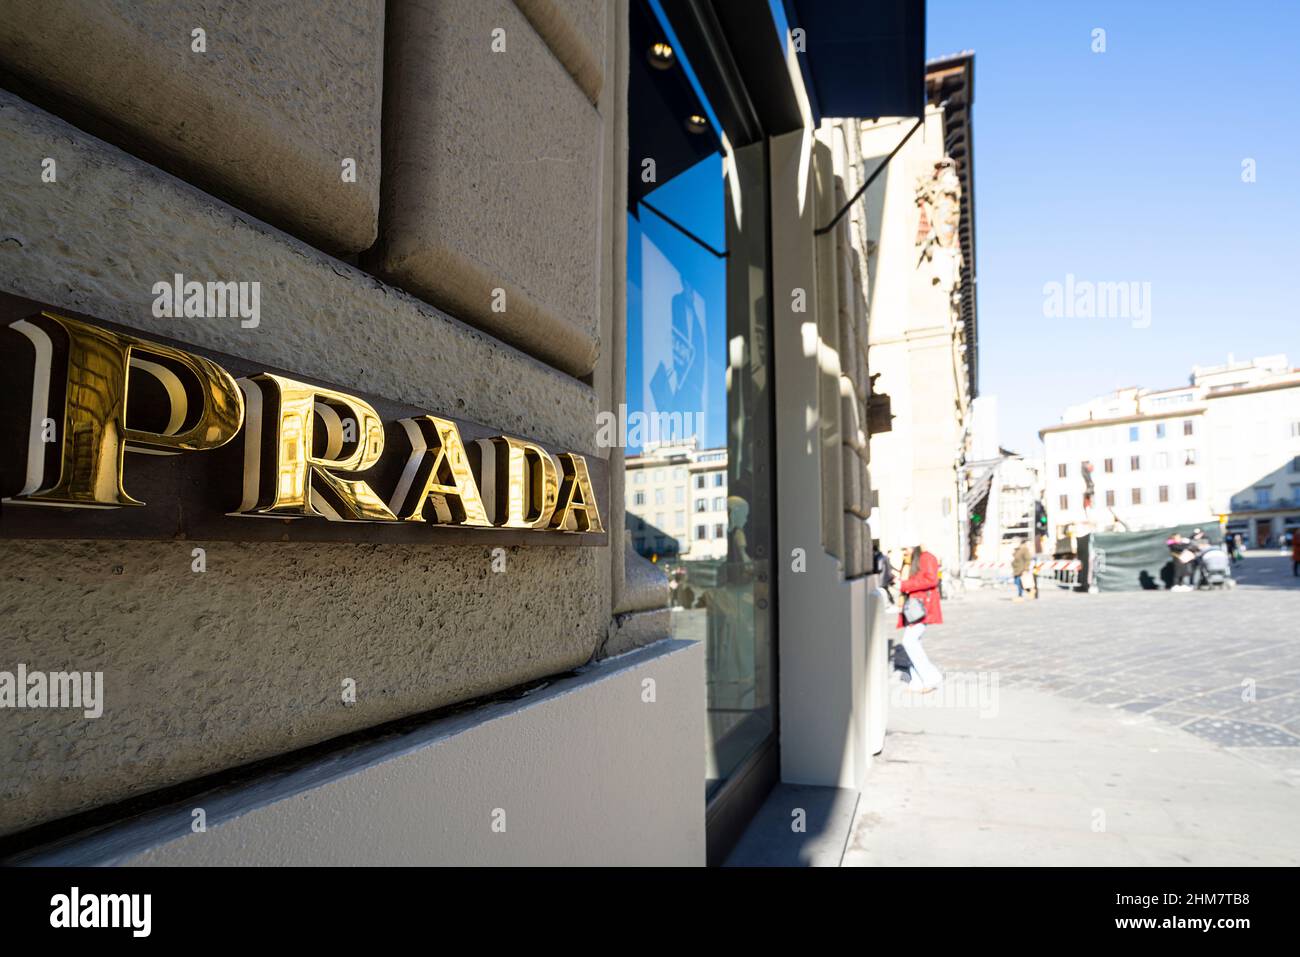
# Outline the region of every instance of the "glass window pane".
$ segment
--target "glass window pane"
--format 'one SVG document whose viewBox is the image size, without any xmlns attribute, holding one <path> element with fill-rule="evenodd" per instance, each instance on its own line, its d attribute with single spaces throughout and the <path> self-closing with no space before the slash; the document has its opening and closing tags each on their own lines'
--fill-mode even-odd
<svg viewBox="0 0 1300 957">
<path fill-rule="evenodd" d="M 770 620 L 771 528 L 767 357 L 768 321 L 765 152 L 761 143 L 725 152 L 711 107 L 701 99 L 688 64 L 677 49 L 670 65 L 633 53 L 629 78 L 629 196 L 627 262 L 627 466 L 674 469 L 693 521 L 648 557 L 662 568 L 672 590 L 673 636 L 701 641 L 705 647 L 708 715 L 706 794 L 712 794 L 754 750 L 773 735 L 772 624 Z M 634 51 L 674 39 L 649 3 L 632 0 L 631 41 Z M 639 518 L 629 508 L 628 527 Z M 639 435 L 631 423 L 644 423 Z"/>
</svg>

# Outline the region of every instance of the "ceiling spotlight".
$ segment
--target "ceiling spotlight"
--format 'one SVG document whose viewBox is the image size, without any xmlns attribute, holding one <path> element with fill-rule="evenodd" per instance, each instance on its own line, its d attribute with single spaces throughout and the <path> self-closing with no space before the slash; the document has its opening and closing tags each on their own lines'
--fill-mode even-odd
<svg viewBox="0 0 1300 957">
<path fill-rule="evenodd" d="M 650 64 L 659 70 L 666 70 L 672 67 L 675 57 L 674 51 L 669 44 L 662 42 L 655 42 L 650 48 L 647 54 Z"/>
<path fill-rule="evenodd" d="M 693 114 L 686 119 L 685 123 L 686 129 L 692 133 L 699 134 L 706 132 L 709 126 L 708 121 L 705 117 L 699 114 Z"/>
</svg>

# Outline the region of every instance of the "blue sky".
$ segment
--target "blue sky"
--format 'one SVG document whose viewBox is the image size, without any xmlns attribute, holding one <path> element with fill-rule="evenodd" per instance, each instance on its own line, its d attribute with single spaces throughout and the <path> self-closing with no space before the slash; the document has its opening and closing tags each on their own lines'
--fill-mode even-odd
<svg viewBox="0 0 1300 957">
<path fill-rule="evenodd" d="M 928 0 L 928 57 L 972 49 L 976 55 L 974 123 L 981 391 L 998 396 L 1003 446 L 1039 452 L 1037 429 L 1057 421 L 1064 406 L 1127 384 L 1169 388 L 1185 382 L 1191 366 L 1284 351 L 1300 366 L 1300 257 L 1295 246 L 1300 225 L 1300 54 L 1300 3 L 1296 2 L 1102 1 Z M 1067 274 L 1092 282 L 1150 282 L 1152 324 L 1144 330 L 1123 319 L 1044 318 L 1044 283 L 1064 281 Z M 1242 183 L 1242 160 L 1255 159 L 1256 183 Z M 1091 52 L 1093 29 L 1106 30 L 1106 52 Z"/>
</svg>

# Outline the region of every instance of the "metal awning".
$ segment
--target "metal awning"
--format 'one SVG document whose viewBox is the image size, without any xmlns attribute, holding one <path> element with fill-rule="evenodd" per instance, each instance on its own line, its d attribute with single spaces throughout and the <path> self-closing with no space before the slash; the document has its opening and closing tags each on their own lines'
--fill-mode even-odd
<svg viewBox="0 0 1300 957">
<path fill-rule="evenodd" d="M 925 0 L 782 0 L 790 28 L 804 30 L 805 52 L 799 58 L 816 123 L 823 117 L 921 117 L 925 107 Z"/>
</svg>

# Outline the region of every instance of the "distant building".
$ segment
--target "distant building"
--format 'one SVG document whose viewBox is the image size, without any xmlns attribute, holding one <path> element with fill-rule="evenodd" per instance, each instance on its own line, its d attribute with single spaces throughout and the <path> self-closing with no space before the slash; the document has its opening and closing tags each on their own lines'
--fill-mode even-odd
<svg viewBox="0 0 1300 957">
<path fill-rule="evenodd" d="M 627 457 L 625 486 L 627 526 L 635 550 L 644 557 L 659 560 L 675 558 L 685 560 L 721 559 L 726 557 L 728 520 L 727 453 L 725 448 L 698 449 L 696 439 L 685 442 L 646 447 L 642 454 Z"/>
<path fill-rule="evenodd" d="M 1241 534 L 1250 545 L 1276 544 L 1282 535 L 1300 527 L 1300 369 L 1293 369 L 1283 354 L 1242 362 L 1231 359 L 1224 365 L 1193 368 L 1188 385 L 1159 391 L 1132 387 L 1066 409 L 1060 424 L 1041 430 L 1047 466 L 1046 503 L 1053 531 L 1061 538 L 1074 526 L 1076 531 L 1151 528 L 1186 523 L 1216 523 L 1223 515 L 1227 531 Z M 1093 489 L 1090 505 L 1085 508 L 1085 463 L 1091 464 Z"/>
</svg>

